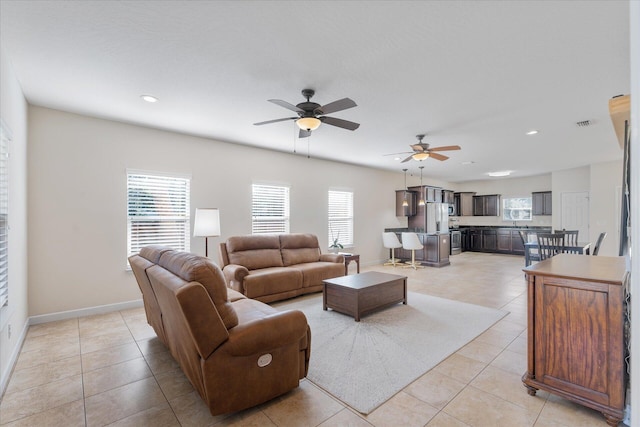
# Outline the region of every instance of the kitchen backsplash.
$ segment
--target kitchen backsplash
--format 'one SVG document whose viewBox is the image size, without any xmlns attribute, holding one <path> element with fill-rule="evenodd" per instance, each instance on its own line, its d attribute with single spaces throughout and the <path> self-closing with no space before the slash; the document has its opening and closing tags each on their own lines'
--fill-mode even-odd
<svg viewBox="0 0 640 427">
<path fill-rule="evenodd" d="M 461 216 L 457 217 L 449 217 L 457 219 L 459 226 L 484 226 L 489 225 L 494 226 L 513 226 L 515 225 L 519 227 L 534 226 L 552 226 L 552 216 L 534 216 L 532 221 L 515 221 L 517 222 L 503 220 L 502 217 L 490 216 Z"/>
</svg>

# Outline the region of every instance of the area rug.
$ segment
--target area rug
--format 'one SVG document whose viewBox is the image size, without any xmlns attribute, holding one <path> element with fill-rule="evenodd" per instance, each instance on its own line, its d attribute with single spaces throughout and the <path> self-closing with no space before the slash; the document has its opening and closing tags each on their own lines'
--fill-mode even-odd
<svg viewBox="0 0 640 427">
<path fill-rule="evenodd" d="M 304 312 L 311 328 L 312 351 L 307 379 L 359 412 L 368 414 L 391 397 L 504 317 L 508 312 L 416 293 L 408 292 L 408 305 L 399 304 L 362 317 L 360 322 L 355 322 L 353 317 L 329 310 L 322 311 L 322 293 L 304 297 L 273 305 L 279 310 L 297 309 Z"/>
</svg>

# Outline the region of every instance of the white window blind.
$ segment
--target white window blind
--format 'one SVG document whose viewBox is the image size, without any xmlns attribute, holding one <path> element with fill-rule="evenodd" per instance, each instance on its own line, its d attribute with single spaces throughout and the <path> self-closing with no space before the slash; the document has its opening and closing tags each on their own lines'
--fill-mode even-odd
<svg viewBox="0 0 640 427">
<path fill-rule="evenodd" d="M 9 163 L 8 146 L 10 137 L 2 124 L 0 134 L 0 227 L 0 308 L 8 304 L 8 293 L 9 289 L 8 274 L 8 233 L 9 229 L 8 222 L 8 171 Z"/>
<path fill-rule="evenodd" d="M 289 187 L 256 184 L 252 184 L 252 234 L 272 234 L 289 233 L 290 225 L 289 211 L 290 207 L 289 202 Z"/>
<path fill-rule="evenodd" d="M 139 252 L 140 248 L 148 245 L 157 244 L 168 246 L 177 250 L 189 251 L 190 245 L 190 178 L 182 177 L 131 172 L 127 171 L 127 198 L 128 204 L 127 211 L 128 223 L 127 248 L 128 256 Z"/>
<path fill-rule="evenodd" d="M 353 245 L 353 193 L 345 191 L 328 191 L 328 219 L 329 231 L 328 229 L 329 246 L 337 239 L 337 243 L 341 244 L 345 246 Z"/>
</svg>

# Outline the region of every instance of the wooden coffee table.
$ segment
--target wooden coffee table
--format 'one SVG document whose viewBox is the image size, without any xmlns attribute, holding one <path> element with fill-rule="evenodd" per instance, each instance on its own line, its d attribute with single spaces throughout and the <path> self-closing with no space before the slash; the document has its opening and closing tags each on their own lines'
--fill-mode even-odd
<svg viewBox="0 0 640 427">
<path fill-rule="evenodd" d="M 379 272 L 365 272 L 365 273 L 323 280 L 323 310 L 331 309 L 354 317 L 356 321 L 360 321 L 360 317 L 364 314 L 381 308 L 399 303 L 407 304 L 407 277 Z"/>
</svg>

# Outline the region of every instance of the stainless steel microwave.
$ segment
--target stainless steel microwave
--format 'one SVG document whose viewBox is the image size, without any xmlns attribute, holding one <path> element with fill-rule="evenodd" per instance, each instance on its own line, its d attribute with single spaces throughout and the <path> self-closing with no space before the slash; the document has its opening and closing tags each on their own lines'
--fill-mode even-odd
<svg viewBox="0 0 640 427">
<path fill-rule="evenodd" d="M 448 215 L 451 216 L 455 215 L 455 206 L 453 204 L 449 204 L 448 207 Z"/>
</svg>

